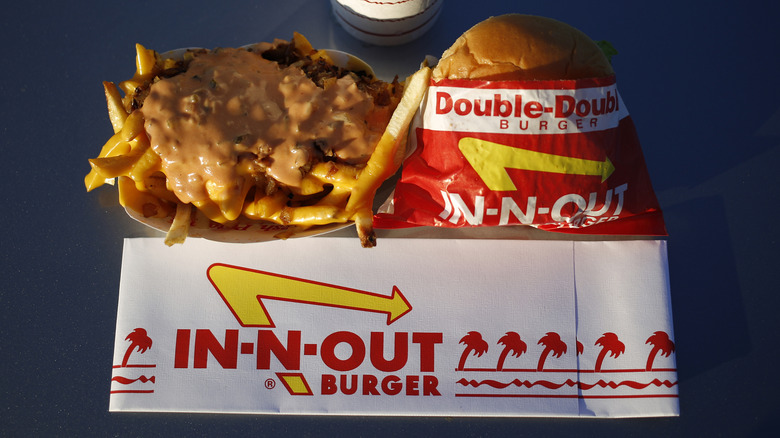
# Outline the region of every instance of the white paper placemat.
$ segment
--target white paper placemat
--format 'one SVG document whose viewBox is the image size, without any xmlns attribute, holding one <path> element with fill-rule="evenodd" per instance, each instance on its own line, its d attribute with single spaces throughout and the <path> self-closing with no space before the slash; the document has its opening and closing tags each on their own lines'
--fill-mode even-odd
<svg viewBox="0 0 780 438">
<path fill-rule="evenodd" d="M 607 417 L 679 415 L 666 242 L 658 240 L 594 242 L 414 239 L 382 239 L 377 248 L 363 249 L 354 238 L 311 238 L 256 244 L 224 244 L 195 239 L 169 249 L 157 237 L 125 240 L 109 410 L 288 414 Z"/>
</svg>

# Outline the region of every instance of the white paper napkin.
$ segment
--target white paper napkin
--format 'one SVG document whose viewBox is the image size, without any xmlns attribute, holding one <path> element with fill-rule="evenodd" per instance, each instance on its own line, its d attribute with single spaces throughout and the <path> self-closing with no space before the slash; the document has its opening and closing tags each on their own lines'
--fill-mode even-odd
<svg viewBox="0 0 780 438">
<path fill-rule="evenodd" d="M 158 239 L 129 239 L 125 240 L 109 410 L 288 414 L 605 417 L 678 415 L 678 396 L 665 241 L 595 242 L 414 239 L 383 239 L 377 248 L 364 249 L 352 238 L 314 238 L 255 244 L 223 244 L 190 238 L 183 246 L 168 248 Z"/>
</svg>

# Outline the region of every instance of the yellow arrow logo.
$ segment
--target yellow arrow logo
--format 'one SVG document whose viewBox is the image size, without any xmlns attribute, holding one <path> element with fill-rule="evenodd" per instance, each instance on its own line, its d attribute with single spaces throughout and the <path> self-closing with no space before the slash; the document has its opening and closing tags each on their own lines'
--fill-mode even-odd
<svg viewBox="0 0 780 438">
<path fill-rule="evenodd" d="M 207 271 L 207 275 L 212 284 L 222 297 L 241 325 L 247 327 L 276 327 L 262 302 L 267 299 L 316 305 L 387 314 L 387 325 L 391 324 L 411 310 L 411 306 L 397 287 L 393 286 L 392 295 L 388 296 L 292 277 L 217 263 L 210 266 Z"/>
<path fill-rule="evenodd" d="M 497 191 L 513 191 L 518 190 L 506 172 L 507 168 L 554 173 L 596 176 L 600 176 L 602 183 L 616 170 L 607 156 L 604 161 L 590 160 L 551 154 L 517 148 L 476 138 L 465 137 L 459 141 L 458 146 L 464 156 L 490 190 Z"/>
</svg>

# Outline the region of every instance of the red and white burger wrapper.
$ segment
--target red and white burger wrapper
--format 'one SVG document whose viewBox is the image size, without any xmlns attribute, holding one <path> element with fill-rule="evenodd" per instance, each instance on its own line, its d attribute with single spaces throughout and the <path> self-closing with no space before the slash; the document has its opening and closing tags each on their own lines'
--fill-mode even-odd
<svg viewBox="0 0 780 438">
<path fill-rule="evenodd" d="M 392 197 L 375 216 L 375 227 L 388 229 L 418 226 L 459 227 L 526 225 L 549 231 L 604 235 L 666 235 L 663 217 L 650 180 L 634 124 L 617 90 L 615 76 L 585 80 L 533 81 L 433 80 L 410 132 L 410 154 L 403 163 L 403 170 Z"/>
</svg>

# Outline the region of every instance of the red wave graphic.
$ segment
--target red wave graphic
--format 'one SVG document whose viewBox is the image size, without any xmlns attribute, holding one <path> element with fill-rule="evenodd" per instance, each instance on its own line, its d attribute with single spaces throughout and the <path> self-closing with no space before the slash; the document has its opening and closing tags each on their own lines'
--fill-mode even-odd
<svg viewBox="0 0 780 438">
<path fill-rule="evenodd" d="M 621 386 L 627 386 L 634 389 L 643 389 L 653 385 L 657 387 L 666 386 L 664 387 L 670 388 L 677 385 L 677 381 L 673 382 L 666 380 L 662 381 L 658 379 L 654 379 L 650 382 L 645 384 L 630 380 L 618 382 L 611 381 L 607 382 L 600 380 L 594 384 L 589 385 L 578 381 L 578 387 L 585 390 L 590 389 L 596 386 L 599 386 L 603 388 L 607 387 L 615 389 Z"/>
<path fill-rule="evenodd" d="M 505 383 L 490 379 L 479 381 L 462 378 L 455 383 L 465 386 L 471 386 L 475 388 L 484 385 L 499 389 L 503 389 L 512 386 L 531 388 L 535 386 L 541 386 L 550 389 L 559 389 L 565 386 L 572 387 L 576 387 L 583 390 L 587 390 L 596 387 L 608 388 L 616 389 L 621 386 L 626 386 L 635 389 L 644 389 L 650 386 L 654 386 L 659 387 L 663 386 L 670 388 L 677 385 L 677 381 L 673 382 L 666 380 L 662 381 L 658 379 L 654 379 L 648 383 L 642 383 L 629 380 L 617 382 L 600 380 L 594 384 L 589 384 L 569 379 L 561 383 L 557 383 L 545 380 L 532 381 L 515 379 L 509 382 Z"/>
<path fill-rule="evenodd" d="M 155 383 L 155 376 L 147 377 L 143 375 L 135 379 L 130 379 L 125 377 L 119 376 L 114 376 L 111 380 L 121 384 L 128 385 L 140 381 L 143 383 L 152 382 L 150 383 Z"/>
</svg>

